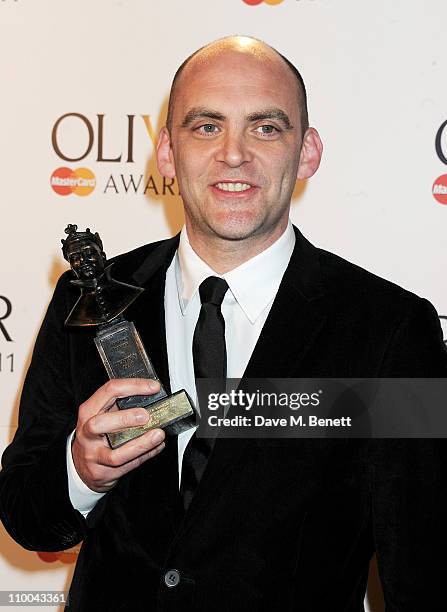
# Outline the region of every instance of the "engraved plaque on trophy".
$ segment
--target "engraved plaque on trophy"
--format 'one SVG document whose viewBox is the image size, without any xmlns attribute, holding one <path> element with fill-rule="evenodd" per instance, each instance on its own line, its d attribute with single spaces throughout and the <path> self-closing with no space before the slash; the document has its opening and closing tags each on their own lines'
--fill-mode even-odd
<svg viewBox="0 0 447 612">
<path fill-rule="evenodd" d="M 106 258 L 101 240 L 98 233 L 93 233 L 87 228 L 85 232 L 78 232 L 76 225 L 69 224 L 65 230 L 67 238 L 62 240 L 63 257 L 69 262 L 75 277 L 70 283 L 80 288 L 81 294 L 65 321 L 66 326 L 97 326 L 95 341 L 99 354 L 110 378 L 150 378 L 160 381 L 160 390 L 152 395 L 142 395 L 119 398 L 116 402 L 119 409 L 135 407 L 143 407 L 148 411 L 149 421 L 143 426 L 133 427 L 117 432 L 107 434 L 110 447 L 115 448 L 155 427 L 163 428 L 167 435 L 176 435 L 196 425 L 197 417 L 196 410 L 184 389 L 168 396 L 156 373 L 133 323 L 126 320 L 122 314 L 128 307 L 145 289 L 117 281 L 111 277 L 111 265 L 106 266 Z"/>
</svg>

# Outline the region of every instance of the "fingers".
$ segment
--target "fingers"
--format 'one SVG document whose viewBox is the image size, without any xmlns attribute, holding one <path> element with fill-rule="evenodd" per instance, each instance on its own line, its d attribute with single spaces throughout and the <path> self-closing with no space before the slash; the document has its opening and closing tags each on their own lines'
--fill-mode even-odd
<svg viewBox="0 0 447 612">
<path fill-rule="evenodd" d="M 164 448 L 165 432 L 158 428 L 147 432 L 137 438 L 127 442 L 119 448 L 113 450 L 105 447 L 98 449 L 98 453 L 97 460 L 99 464 L 112 468 L 129 467 L 126 472 L 133 468 L 133 464 L 139 459 L 143 457 L 149 458 L 157 448 L 163 444 Z"/>
<path fill-rule="evenodd" d="M 128 442 L 121 447 L 113 450 L 106 446 L 103 437 L 99 437 L 91 439 L 83 437 L 75 437 L 73 442 L 72 451 L 73 460 L 77 471 L 84 483 L 92 490 L 102 492 L 106 491 L 113 487 L 119 478 L 161 452 L 165 446 L 164 439 L 166 434 L 160 429 L 155 429 L 147 432 L 141 436 Z"/>
<path fill-rule="evenodd" d="M 93 416 L 87 421 L 84 424 L 83 430 L 85 435 L 91 438 L 96 436 L 119 431 L 126 428 L 141 426 L 148 422 L 149 416 L 147 411 L 143 408 L 133 408 L 106 412 L 101 412 Z"/>
<path fill-rule="evenodd" d="M 87 400 L 79 408 L 80 415 L 84 421 L 95 415 L 99 412 L 104 412 L 114 404 L 117 398 L 133 395 L 150 395 L 159 391 L 160 387 L 160 382 L 150 379 L 136 379 L 112 379 L 103 385 Z"/>
<path fill-rule="evenodd" d="M 79 408 L 77 428 L 72 447 L 72 455 L 75 467 L 83 482 L 91 489 L 97 491 L 105 491 L 111 488 L 121 476 L 163 451 L 165 433 L 160 429 L 149 430 L 137 438 L 128 442 L 118 449 L 110 449 L 104 434 L 143 425 L 149 420 L 148 412 L 143 408 L 134 408 L 117 411 L 115 402 L 117 398 L 132 395 L 149 395 L 160 391 L 160 382 L 147 379 L 113 379 L 101 387 L 87 400 Z"/>
</svg>

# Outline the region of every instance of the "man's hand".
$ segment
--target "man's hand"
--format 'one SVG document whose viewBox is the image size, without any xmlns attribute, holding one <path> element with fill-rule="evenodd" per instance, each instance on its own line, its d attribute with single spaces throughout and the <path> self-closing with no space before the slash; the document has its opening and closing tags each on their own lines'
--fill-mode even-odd
<svg viewBox="0 0 447 612">
<path fill-rule="evenodd" d="M 156 393 L 161 388 L 157 381 L 145 379 L 113 379 L 102 386 L 87 400 L 79 408 L 76 432 L 72 446 L 72 455 L 75 467 L 80 477 L 89 488 L 98 492 L 104 492 L 110 490 L 121 476 L 132 470 L 163 450 L 165 434 L 161 429 L 154 429 L 114 450 L 110 448 L 105 434 L 131 427 L 144 425 L 148 420 L 147 411 L 143 408 L 136 408 L 117 410 L 115 402 L 117 398 L 133 395 L 146 395 Z"/>
</svg>

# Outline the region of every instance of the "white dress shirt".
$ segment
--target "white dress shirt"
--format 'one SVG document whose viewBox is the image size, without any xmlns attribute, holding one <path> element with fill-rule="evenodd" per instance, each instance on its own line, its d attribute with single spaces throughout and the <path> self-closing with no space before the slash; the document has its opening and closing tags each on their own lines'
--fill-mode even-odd
<svg viewBox="0 0 447 612">
<path fill-rule="evenodd" d="M 165 314 L 168 361 L 171 392 L 185 389 L 193 400 L 197 403 L 192 353 L 192 341 L 201 306 L 199 291 L 200 284 L 209 276 L 218 276 L 225 279 L 229 287 L 222 304 L 222 312 L 225 322 L 225 332 L 227 356 L 227 378 L 241 378 L 245 370 L 265 322 L 287 266 L 295 244 L 295 234 L 290 220 L 287 228 L 278 240 L 265 250 L 234 269 L 222 275 L 216 273 L 195 253 L 188 240 L 186 229 L 182 228 L 178 249 L 167 271 L 165 291 Z M 80 478 L 75 469 L 71 453 L 72 433 L 67 442 L 67 467 L 70 501 L 85 517 L 104 494 L 91 491 Z M 195 430 L 194 428 L 178 435 L 179 487 L 184 451 Z"/>
</svg>

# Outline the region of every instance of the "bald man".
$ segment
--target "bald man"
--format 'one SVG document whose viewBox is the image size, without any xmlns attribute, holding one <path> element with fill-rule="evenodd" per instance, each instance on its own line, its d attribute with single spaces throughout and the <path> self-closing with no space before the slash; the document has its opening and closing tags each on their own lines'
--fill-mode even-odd
<svg viewBox="0 0 447 612">
<path fill-rule="evenodd" d="M 63 322 L 77 297 L 66 273 L 60 279 L 41 330 L 23 391 L 19 427 L 12 445 L 5 451 L 0 486 L 2 519 L 10 534 L 27 549 L 59 550 L 83 541 L 70 592 L 70 610 L 186 611 L 251 611 L 361 612 L 370 560 L 376 550 L 388 611 L 436 610 L 442 606 L 442 582 L 445 569 L 445 444 L 428 440 L 347 440 L 219 439 L 207 452 L 193 489 L 190 485 L 191 459 L 198 444 L 193 429 L 168 439 L 162 430 L 153 430 L 113 451 L 108 446 L 105 433 L 147 422 L 145 409 L 110 411 L 117 397 L 157 392 L 158 382 L 137 379 L 107 381 L 90 333 L 63 329 Z M 310 244 L 289 221 L 290 202 L 296 180 L 309 178 L 317 171 L 323 151 L 320 136 L 308 123 L 306 93 L 300 73 L 286 58 L 264 43 L 248 37 L 228 37 L 200 49 L 183 63 L 173 80 L 166 127 L 161 130 L 156 154 L 161 175 L 178 180 L 186 223 L 179 236 L 137 249 L 114 259 L 115 278 L 147 289 L 126 313 L 139 330 L 163 385 L 172 392 L 184 387 L 195 399 L 196 341 L 208 284 L 224 288 L 214 310 L 224 337 L 225 374 L 230 378 L 365 377 L 444 377 L 447 373 L 447 359 L 436 314 L 428 302 Z"/>
</svg>

